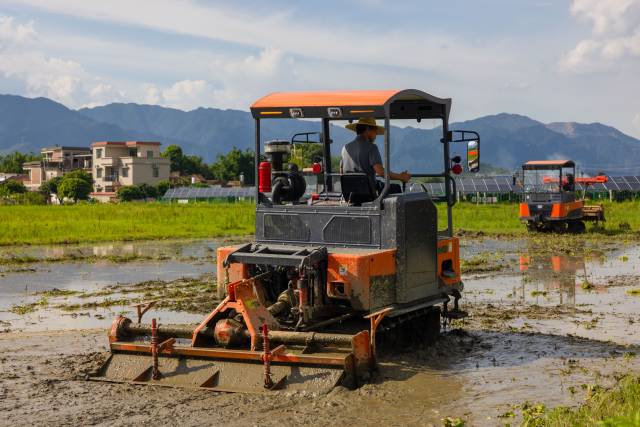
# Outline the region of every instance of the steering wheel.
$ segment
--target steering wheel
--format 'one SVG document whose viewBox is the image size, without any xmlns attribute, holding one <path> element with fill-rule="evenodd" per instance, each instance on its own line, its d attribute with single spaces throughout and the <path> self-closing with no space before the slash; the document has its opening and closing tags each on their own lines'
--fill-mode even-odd
<svg viewBox="0 0 640 427">
<path fill-rule="evenodd" d="M 422 191 L 423 192 L 428 193 L 428 190 L 424 184 L 425 183 L 415 182 L 409 181 L 410 186 L 409 187 L 409 192 L 412 192 L 414 185 L 419 185 Z M 403 183 L 403 194 L 405 191 L 406 183 Z"/>
</svg>

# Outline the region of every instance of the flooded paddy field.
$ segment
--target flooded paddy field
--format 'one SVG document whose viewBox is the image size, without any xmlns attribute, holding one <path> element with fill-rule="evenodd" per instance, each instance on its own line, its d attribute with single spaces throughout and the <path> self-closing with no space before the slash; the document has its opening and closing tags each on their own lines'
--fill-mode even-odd
<svg viewBox="0 0 640 427">
<path fill-rule="evenodd" d="M 195 322 L 215 306 L 215 249 L 221 242 L 211 240 L 132 243 L 93 246 L 1 248 L 0 261 L 0 391 L 1 424 L 69 425 L 86 424 L 126 425 L 159 423 L 171 419 L 183 425 L 329 425 L 355 423 L 363 425 L 443 425 L 443 419 L 464 420 L 467 425 L 518 425 L 524 414 L 532 417 L 550 407 L 579 405 L 597 389 L 614 386 L 622 375 L 640 373 L 638 326 L 640 322 L 640 244 L 566 236 L 558 239 L 540 236 L 526 239 L 464 239 L 462 249 L 465 290 L 462 306 L 471 316 L 446 325 L 439 341 L 430 348 L 410 348 L 382 357 L 378 374 L 354 392 L 340 387 L 325 395 L 279 392 L 272 395 L 242 395 L 88 382 L 84 377 L 106 358 L 106 329 L 115 315 L 122 314 L 135 318 L 135 303 L 152 300 L 162 301 L 150 314 L 164 323 Z"/>
</svg>

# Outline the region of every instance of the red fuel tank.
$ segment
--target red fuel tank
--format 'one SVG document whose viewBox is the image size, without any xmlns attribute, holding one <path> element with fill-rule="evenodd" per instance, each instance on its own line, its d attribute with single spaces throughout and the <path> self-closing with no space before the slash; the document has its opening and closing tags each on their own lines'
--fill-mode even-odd
<svg viewBox="0 0 640 427">
<path fill-rule="evenodd" d="M 258 177 L 259 191 L 265 193 L 271 192 L 271 163 L 264 161 L 265 162 L 260 162 L 258 170 Z"/>
</svg>

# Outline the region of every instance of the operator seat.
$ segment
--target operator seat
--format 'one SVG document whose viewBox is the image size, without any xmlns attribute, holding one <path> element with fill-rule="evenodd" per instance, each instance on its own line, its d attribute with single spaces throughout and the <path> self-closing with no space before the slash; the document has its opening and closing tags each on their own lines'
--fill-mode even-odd
<svg viewBox="0 0 640 427">
<path fill-rule="evenodd" d="M 367 174 L 363 173 L 347 173 L 340 176 L 340 181 L 342 194 L 345 200 L 351 204 L 358 205 L 375 200 L 377 196 L 376 190 L 374 185 L 369 178 Z"/>
</svg>

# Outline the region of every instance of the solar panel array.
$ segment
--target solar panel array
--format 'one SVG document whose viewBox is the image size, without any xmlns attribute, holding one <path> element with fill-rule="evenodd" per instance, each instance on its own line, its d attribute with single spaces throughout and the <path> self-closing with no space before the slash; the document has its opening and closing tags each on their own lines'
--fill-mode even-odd
<svg viewBox="0 0 640 427">
<path fill-rule="evenodd" d="M 205 199 L 228 198 L 246 198 L 255 196 L 255 188 L 251 187 L 231 187 L 212 186 L 208 187 L 181 187 L 169 189 L 162 198 L 167 199 Z"/>
<path fill-rule="evenodd" d="M 228 198 L 255 198 L 255 187 L 231 187 L 211 186 L 209 187 L 182 187 L 170 189 L 166 192 L 163 198 L 168 200 L 177 199 L 205 199 Z M 523 189 L 519 186 L 513 186 L 513 176 L 492 176 L 494 177 L 464 178 L 455 178 L 457 191 L 463 194 L 474 194 L 478 193 L 497 194 L 520 193 Z M 587 186 L 587 191 L 601 192 L 610 191 L 623 191 L 640 192 L 640 176 L 610 176 L 608 182 L 595 184 Z M 445 194 L 444 183 L 425 183 L 424 185 L 430 194 L 436 196 Z M 585 185 L 577 183 L 575 188 L 580 191 L 585 190 Z"/>
<path fill-rule="evenodd" d="M 493 176 L 495 177 L 471 178 L 456 178 L 456 184 L 457 190 L 463 194 L 485 193 L 496 194 L 521 193 L 522 187 L 513 185 L 513 176 Z M 592 192 L 623 191 L 640 192 L 640 176 L 610 176 L 608 182 L 589 185 L 587 186 L 577 183 L 575 188 L 579 191 L 585 190 Z M 427 183 L 426 186 L 430 193 L 436 195 L 442 195 L 445 191 L 443 183 Z"/>
</svg>

